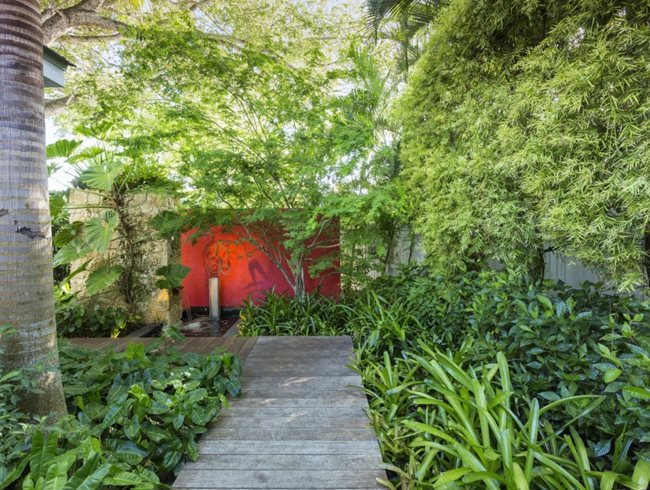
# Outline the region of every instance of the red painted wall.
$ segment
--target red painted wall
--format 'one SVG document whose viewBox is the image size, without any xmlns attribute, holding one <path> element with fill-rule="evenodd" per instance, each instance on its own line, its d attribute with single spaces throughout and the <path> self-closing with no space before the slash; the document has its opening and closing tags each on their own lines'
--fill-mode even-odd
<svg viewBox="0 0 650 490">
<path fill-rule="evenodd" d="M 227 256 L 228 267 L 218 275 L 220 279 L 220 299 L 222 307 L 240 307 L 249 296 L 257 303 L 263 298 L 264 292 L 274 288 L 277 293 L 292 294 L 291 289 L 282 274 L 266 255 L 248 242 L 240 240 L 243 235 L 240 226 L 213 227 L 210 234 L 206 234 L 193 244 L 189 239 L 194 231 L 185 232 L 181 238 L 181 263 L 191 269 L 183 284 L 182 296 L 184 307 L 205 307 L 209 306 L 208 281 L 210 275 L 207 264 L 216 251 L 222 256 Z M 312 279 L 306 269 L 305 274 L 307 291 L 312 292 L 320 286 L 320 293 L 330 297 L 338 297 L 341 291 L 339 271 L 335 270 L 326 271 Z M 315 250 L 314 258 L 333 251 Z M 338 255 L 338 246 L 334 251 Z"/>
</svg>

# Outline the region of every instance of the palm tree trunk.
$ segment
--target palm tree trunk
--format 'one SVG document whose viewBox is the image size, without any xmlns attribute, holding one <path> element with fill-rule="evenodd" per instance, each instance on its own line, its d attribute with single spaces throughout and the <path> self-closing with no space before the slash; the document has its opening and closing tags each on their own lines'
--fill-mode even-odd
<svg viewBox="0 0 650 490">
<path fill-rule="evenodd" d="M 25 394 L 22 403 L 31 413 L 61 415 L 66 411 L 59 369 L 54 312 L 51 234 L 45 144 L 42 36 L 40 6 L 38 0 L 0 0 L 0 322 L 14 328 L 17 334 L 0 338 L 0 365 L 4 368 L 26 368 L 43 366 L 47 369 L 35 376 L 40 394 Z"/>
</svg>

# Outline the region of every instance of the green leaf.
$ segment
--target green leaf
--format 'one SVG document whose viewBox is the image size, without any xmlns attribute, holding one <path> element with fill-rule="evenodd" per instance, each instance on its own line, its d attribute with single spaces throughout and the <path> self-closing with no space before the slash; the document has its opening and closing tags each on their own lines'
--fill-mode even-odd
<svg viewBox="0 0 650 490">
<path fill-rule="evenodd" d="M 12 483 L 22 476 L 25 468 L 30 462 L 30 458 L 24 457 L 17 465 L 11 472 L 4 476 L 4 477 L 0 483 L 0 489 L 8 488 Z"/>
<path fill-rule="evenodd" d="M 56 453 L 58 441 L 58 434 L 55 432 L 50 433 L 46 438 L 43 432 L 39 430 L 34 433 L 32 440 L 32 444 L 30 464 L 30 473 L 35 478 L 44 477 L 49 461 L 56 456 Z"/>
<path fill-rule="evenodd" d="M 67 476 L 68 466 L 64 461 L 55 465 L 52 465 L 48 468 L 45 480 L 44 489 L 42 490 L 62 490 L 67 482 Z"/>
<path fill-rule="evenodd" d="M 622 373 L 621 369 L 613 368 L 606 371 L 603 378 L 605 382 L 606 383 L 610 383 L 617 379 Z"/>
<path fill-rule="evenodd" d="M 169 289 L 173 290 L 181 287 L 183 281 L 190 271 L 190 268 L 179 264 L 170 264 L 156 269 L 156 276 L 163 276 L 156 281 L 156 286 L 161 289 Z"/>
<path fill-rule="evenodd" d="M 107 151 L 103 148 L 91 146 L 93 147 L 87 147 L 82 149 L 69 158 L 70 163 L 75 163 L 81 161 L 87 160 L 91 160 L 102 154 Z"/>
<path fill-rule="evenodd" d="M 99 456 L 95 455 L 83 466 L 72 477 L 65 486 L 63 490 L 94 490 L 100 487 L 104 478 L 106 477 L 111 469 L 111 465 L 107 464 L 103 464 L 96 469 Z"/>
<path fill-rule="evenodd" d="M 113 162 L 109 162 L 91 166 L 84 171 L 81 176 L 81 180 L 91 188 L 97 190 L 108 192 L 112 189 L 116 178 L 121 174 L 124 169 L 124 165 Z"/>
<path fill-rule="evenodd" d="M 115 230 L 119 223 L 119 218 L 117 212 L 110 210 L 105 212 L 102 218 L 93 218 L 87 221 L 84 226 L 84 236 L 89 246 L 93 249 L 100 253 L 106 252 L 111 242 Z"/>
<path fill-rule="evenodd" d="M 147 456 L 148 452 L 137 444 L 131 441 L 120 441 L 114 448 L 114 452 L 116 457 L 132 466 L 134 466 L 138 464 Z"/>
<path fill-rule="evenodd" d="M 91 252 L 92 248 L 88 244 L 77 239 L 74 239 L 59 249 L 53 259 L 53 265 L 56 267 L 62 265 L 68 264 L 74 261 L 82 258 Z"/>
<path fill-rule="evenodd" d="M 471 468 L 461 467 L 462 468 L 457 468 L 443 472 L 435 479 L 434 488 L 439 488 L 444 486 L 461 478 L 467 474 L 473 471 Z"/>
<path fill-rule="evenodd" d="M 637 398 L 643 400 L 650 400 L 650 390 L 644 388 L 633 386 L 627 386 L 623 388 L 623 393 L 628 397 L 633 398 Z"/>
<path fill-rule="evenodd" d="M 106 265 L 93 270 L 87 277 L 85 284 L 87 294 L 93 295 L 105 289 L 115 283 L 119 278 L 124 270 L 123 266 L 115 265 L 112 266 Z"/>
<path fill-rule="evenodd" d="M 47 159 L 62 158 L 70 158 L 74 152 L 83 142 L 79 140 L 62 139 L 55 142 L 46 146 L 46 155 Z"/>
<path fill-rule="evenodd" d="M 538 294 L 536 297 L 538 301 L 539 301 L 549 310 L 554 310 L 553 305 L 550 299 L 544 295 Z"/>
<path fill-rule="evenodd" d="M 132 472 L 126 471 L 122 471 L 110 477 L 106 478 L 103 482 L 104 485 L 119 486 L 134 486 L 143 483 L 144 479 L 137 474 Z"/>
<path fill-rule="evenodd" d="M 632 481 L 636 484 L 638 489 L 642 490 L 647 489 L 650 483 L 650 462 L 642 460 L 640 460 L 636 463 L 632 477 Z"/>
</svg>

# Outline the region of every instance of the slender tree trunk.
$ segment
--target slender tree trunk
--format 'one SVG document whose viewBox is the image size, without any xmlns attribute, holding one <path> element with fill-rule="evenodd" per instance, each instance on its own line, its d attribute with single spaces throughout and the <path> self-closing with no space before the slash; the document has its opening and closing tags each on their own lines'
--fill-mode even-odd
<svg viewBox="0 0 650 490">
<path fill-rule="evenodd" d="M 297 260 L 292 268 L 292 273 L 294 280 L 292 286 L 294 293 L 294 297 L 302 302 L 304 300 L 306 295 L 305 274 L 305 260 L 302 254 Z"/>
<path fill-rule="evenodd" d="M 36 377 L 41 393 L 25 395 L 22 403 L 31 413 L 61 415 L 66 411 L 59 369 L 54 312 L 51 234 L 45 144 L 42 34 L 39 0 L 0 0 L 0 322 L 14 328 L 18 334 L 0 339 L 0 363 L 3 369 L 44 366 L 46 371 Z"/>
<path fill-rule="evenodd" d="M 530 273 L 532 281 L 537 284 L 541 284 L 544 280 L 545 270 L 546 265 L 545 262 L 545 255 L 546 251 L 544 245 L 540 243 L 535 249 L 535 254 L 532 258 L 531 262 Z"/>
</svg>

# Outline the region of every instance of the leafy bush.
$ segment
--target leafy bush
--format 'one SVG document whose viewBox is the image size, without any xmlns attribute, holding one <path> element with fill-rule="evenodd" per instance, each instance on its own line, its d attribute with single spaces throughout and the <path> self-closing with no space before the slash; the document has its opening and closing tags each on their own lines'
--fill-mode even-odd
<svg viewBox="0 0 650 490">
<path fill-rule="evenodd" d="M 80 482 L 84 481 L 87 489 L 113 487 L 159 488 L 162 482 L 170 482 L 184 459 L 196 460 L 198 456 L 196 440 L 227 401 L 225 395 L 239 395 L 241 368 L 238 358 L 229 353 L 204 355 L 182 354 L 167 346 L 163 351 L 160 344 L 153 345 L 131 344 L 124 353 L 90 351 L 70 346 L 62 346 L 60 358 L 62 374 L 69 414 L 52 427 L 46 427 L 47 433 L 36 431 L 32 438 L 22 437 L 25 444 L 8 447 L 2 442 L 3 448 L 15 452 L 26 449 L 32 452 L 21 459 L 12 458 L 5 467 L 1 488 L 23 480 L 23 488 L 47 488 L 46 483 L 62 485 L 53 488 L 82 488 Z"/>
<path fill-rule="evenodd" d="M 544 426 L 555 428 L 558 445 L 569 445 L 564 436 L 586 447 L 590 471 L 610 471 L 630 475 L 637 460 L 650 461 L 650 411 L 648 407 L 650 379 L 650 304 L 636 297 L 606 294 L 600 285 L 586 284 L 580 288 L 571 288 L 561 283 L 533 284 L 507 271 L 466 274 L 460 278 L 445 281 L 427 274 L 426 270 L 413 269 L 398 277 L 383 277 L 361 294 L 341 299 L 341 304 L 310 298 L 317 305 L 316 320 L 304 318 L 307 307 L 294 300 L 270 296 L 263 307 L 247 307 L 241 326 L 243 334 L 352 334 L 356 348 L 356 368 L 361 374 L 371 399 L 371 413 L 386 460 L 394 463 L 404 481 L 420 481 L 419 464 L 423 455 L 412 451 L 408 427 L 394 421 L 418 413 L 422 408 L 413 403 L 413 386 L 430 378 L 431 374 L 413 359 L 431 357 L 436 349 L 455 352 L 455 361 L 479 374 L 481 366 L 493 365 L 496 356 L 503 355 L 510 361 L 513 417 L 525 422 L 534 403 L 555 404 L 564 399 L 561 410 L 544 411 Z M 580 485 L 599 480 L 602 476 L 578 474 Z M 430 410 L 423 420 L 428 423 L 435 414 Z M 591 396 L 597 396 L 598 403 L 592 405 Z M 617 481 L 630 483 L 622 475 Z M 607 488 L 609 476 L 601 485 Z"/>
<path fill-rule="evenodd" d="M 36 431 L 33 436 L 29 455 L 23 459 L 22 463 L 29 471 L 23 479 L 22 486 L 23 490 L 42 489 L 60 489 L 67 490 L 80 489 L 89 490 L 108 487 L 135 487 L 143 490 L 163 487 L 157 475 L 150 470 L 141 467 L 131 468 L 129 464 L 117 460 L 113 455 L 102 450 L 100 440 L 96 438 L 88 436 L 78 446 L 65 449 L 59 448 L 60 433 L 55 431 L 45 435 L 42 431 Z M 4 487 L 5 481 L 0 487 Z"/>
<path fill-rule="evenodd" d="M 27 376 L 25 370 L 14 369 L 5 371 L 0 373 L 0 483 L 10 479 L 12 473 L 22 458 L 24 450 L 29 447 L 29 441 L 31 434 L 40 422 L 34 419 L 24 412 L 18 405 L 21 393 L 32 391 L 31 376 Z M 15 333 L 10 327 L 0 326 L 0 336 L 7 336 Z"/>
<path fill-rule="evenodd" d="M 302 301 L 270 292 L 265 295 L 263 308 L 256 307 L 251 299 L 246 301 L 240 314 L 239 330 L 244 335 L 250 336 L 263 335 L 337 335 L 345 326 L 345 311 L 341 309 L 339 304 L 325 297 L 313 294 L 306 294 Z"/>
<path fill-rule="evenodd" d="M 130 326 L 134 324 L 133 319 L 124 309 L 112 306 L 105 306 L 97 303 L 91 304 L 85 304 L 72 295 L 59 294 L 56 299 L 56 318 L 58 335 L 64 337 L 116 337 L 128 331 Z"/>
</svg>

